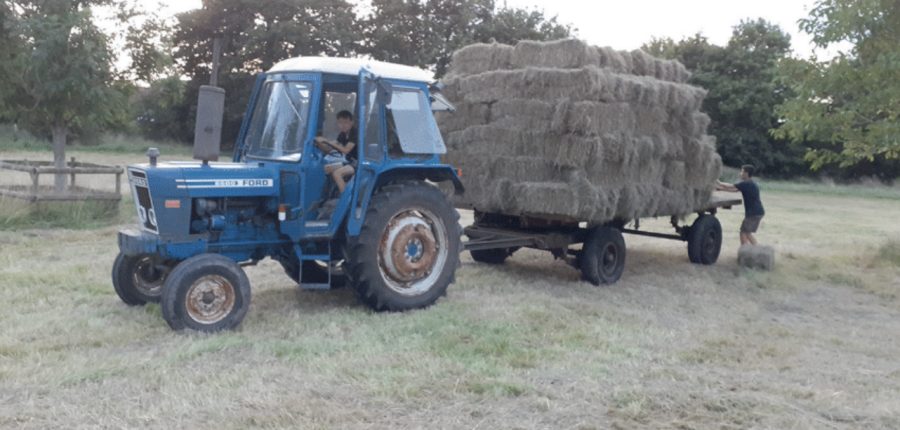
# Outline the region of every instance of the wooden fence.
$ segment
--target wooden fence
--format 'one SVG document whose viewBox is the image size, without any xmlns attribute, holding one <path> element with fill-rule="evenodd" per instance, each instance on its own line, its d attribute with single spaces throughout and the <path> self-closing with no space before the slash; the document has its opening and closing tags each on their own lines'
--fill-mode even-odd
<svg viewBox="0 0 900 430">
<path fill-rule="evenodd" d="M 90 200 L 117 201 L 121 200 L 121 177 L 124 172 L 123 168 L 119 166 L 108 166 L 83 162 L 77 162 L 73 156 L 64 168 L 56 168 L 52 162 L 44 161 L 12 160 L 0 160 L 0 170 L 16 171 L 29 174 L 31 179 L 31 186 L 0 185 L 0 196 L 7 196 L 27 200 L 32 202 L 43 201 L 79 201 Z M 78 175 L 115 175 L 115 192 L 103 191 L 76 185 L 76 179 Z M 69 182 L 64 192 L 57 192 L 53 186 L 40 186 L 39 179 L 41 175 L 55 175 L 64 174 L 69 175 Z"/>
</svg>

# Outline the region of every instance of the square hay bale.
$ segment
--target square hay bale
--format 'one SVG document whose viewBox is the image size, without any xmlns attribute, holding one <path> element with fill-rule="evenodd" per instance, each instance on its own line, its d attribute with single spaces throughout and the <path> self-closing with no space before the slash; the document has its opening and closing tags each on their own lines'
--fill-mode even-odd
<svg viewBox="0 0 900 430">
<path fill-rule="evenodd" d="M 775 256 L 774 249 L 770 246 L 745 244 L 740 247 L 738 253 L 738 264 L 742 267 L 752 269 L 769 271 L 774 269 L 775 261 Z"/>
<path fill-rule="evenodd" d="M 699 111 L 706 93 L 703 89 L 684 84 L 689 75 L 680 63 L 655 58 L 642 51 L 626 52 L 591 46 L 573 39 L 550 42 L 521 42 L 514 46 L 493 44 L 468 46 L 454 54 L 444 94 L 459 107 L 455 117 L 442 114 L 439 119 L 449 151 L 444 160 L 464 169 L 463 181 L 467 191 L 462 198 L 468 205 L 488 212 L 570 219 L 598 223 L 618 219 L 691 213 L 708 201 L 721 168 L 721 160 L 715 151 L 715 139 L 705 134 L 710 118 Z"/>
</svg>

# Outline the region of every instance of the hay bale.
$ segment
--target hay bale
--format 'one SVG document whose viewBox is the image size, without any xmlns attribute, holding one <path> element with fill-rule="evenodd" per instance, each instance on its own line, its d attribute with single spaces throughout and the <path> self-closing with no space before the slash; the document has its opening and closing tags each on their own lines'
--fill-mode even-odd
<svg viewBox="0 0 900 430">
<path fill-rule="evenodd" d="M 448 72 L 447 76 L 473 74 L 477 74 L 486 71 L 511 68 L 511 61 L 514 48 L 512 46 L 494 43 L 492 44 L 477 43 L 462 48 L 454 52 L 451 58 L 451 62 L 454 66 Z"/>
<path fill-rule="evenodd" d="M 715 140 L 705 134 L 710 118 L 699 111 L 706 91 L 683 83 L 689 75 L 680 63 L 653 58 L 642 51 L 625 52 L 590 46 L 575 39 L 550 42 L 521 42 L 514 46 L 494 44 L 469 46 L 454 54 L 444 94 L 457 105 L 458 111 L 451 115 L 441 114 L 438 119 L 449 150 L 444 160 L 463 169 L 464 203 L 482 211 L 594 222 L 662 215 L 685 215 L 706 204 L 721 170 L 721 160 L 715 152 Z"/>
<path fill-rule="evenodd" d="M 740 247 L 738 253 L 738 264 L 742 267 L 753 269 L 770 271 L 774 269 L 775 262 L 774 249 L 769 246 L 744 244 Z"/>
</svg>

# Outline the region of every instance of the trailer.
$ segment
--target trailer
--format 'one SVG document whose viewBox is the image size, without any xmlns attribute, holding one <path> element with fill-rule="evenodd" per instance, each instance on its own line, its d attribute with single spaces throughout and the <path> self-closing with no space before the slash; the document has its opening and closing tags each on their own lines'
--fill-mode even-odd
<svg viewBox="0 0 900 430">
<path fill-rule="evenodd" d="M 552 219 L 522 215 L 518 216 L 481 212 L 474 208 L 475 219 L 473 225 L 466 227 L 463 232 L 469 239 L 463 243 L 463 249 L 469 251 L 474 261 L 490 264 L 501 264 L 519 248 L 531 248 L 550 252 L 555 258 L 564 260 L 580 271 L 583 278 L 595 285 L 616 283 L 624 271 L 626 249 L 623 233 L 686 242 L 690 262 L 696 264 L 711 265 L 716 262 L 720 253 L 722 240 L 722 228 L 716 216 L 719 209 L 729 209 L 742 203 L 741 199 L 727 199 L 714 196 L 709 203 L 696 211 L 697 217 L 690 225 L 684 225 L 680 216 L 670 216 L 670 221 L 675 233 L 665 233 L 641 230 L 640 219 L 614 221 L 600 225 L 591 225 L 571 219 Z"/>
</svg>

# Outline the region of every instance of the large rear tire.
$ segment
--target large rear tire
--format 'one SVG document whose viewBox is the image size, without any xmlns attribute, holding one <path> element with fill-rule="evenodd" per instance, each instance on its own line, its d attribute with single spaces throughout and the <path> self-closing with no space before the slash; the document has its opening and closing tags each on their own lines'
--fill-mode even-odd
<svg viewBox="0 0 900 430">
<path fill-rule="evenodd" d="M 235 328 L 241 323 L 249 308 L 251 295 L 249 279 L 239 265 L 229 258 L 216 254 L 201 254 L 183 261 L 177 265 L 166 280 L 163 291 L 161 305 L 163 317 L 172 329 L 181 330 L 186 328 L 204 332 L 213 332 Z"/>
<path fill-rule="evenodd" d="M 459 215 L 439 189 L 422 182 L 404 182 L 387 185 L 378 190 L 369 203 L 364 224 L 358 236 L 349 239 L 348 258 L 345 267 L 349 282 L 355 289 L 361 301 L 377 311 L 405 311 L 429 306 L 442 296 L 453 279 L 459 260 L 461 230 L 458 223 Z"/>
<path fill-rule="evenodd" d="M 688 235 L 688 252 L 689 260 L 695 264 L 711 265 L 715 263 L 720 255 L 722 240 L 722 233 L 721 224 L 715 216 L 707 214 L 701 214 L 694 222 L 691 226 Z"/>
<path fill-rule="evenodd" d="M 160 301 L 164 282 L 172 266 L 167 264 L 154 255 L 148 255 L 129 256 L 119 253 L 114 262 L 112 270 L 112 281 L 115 292 L 123 302 L 130 306 L 136 306 L 143 305 L 149 302 L 155 303 Z"/>
<path fill-rule="evenodd" d="M 624 239 L 621 232 L 615 228 L 607 226 L 598 226 L 590 231 L 584 243 L 579 262 L 583 278 L 595 285 L 612 284 L 620 279 L 624 270 L 626 255 L 626 249 Z"/>
</svg>

